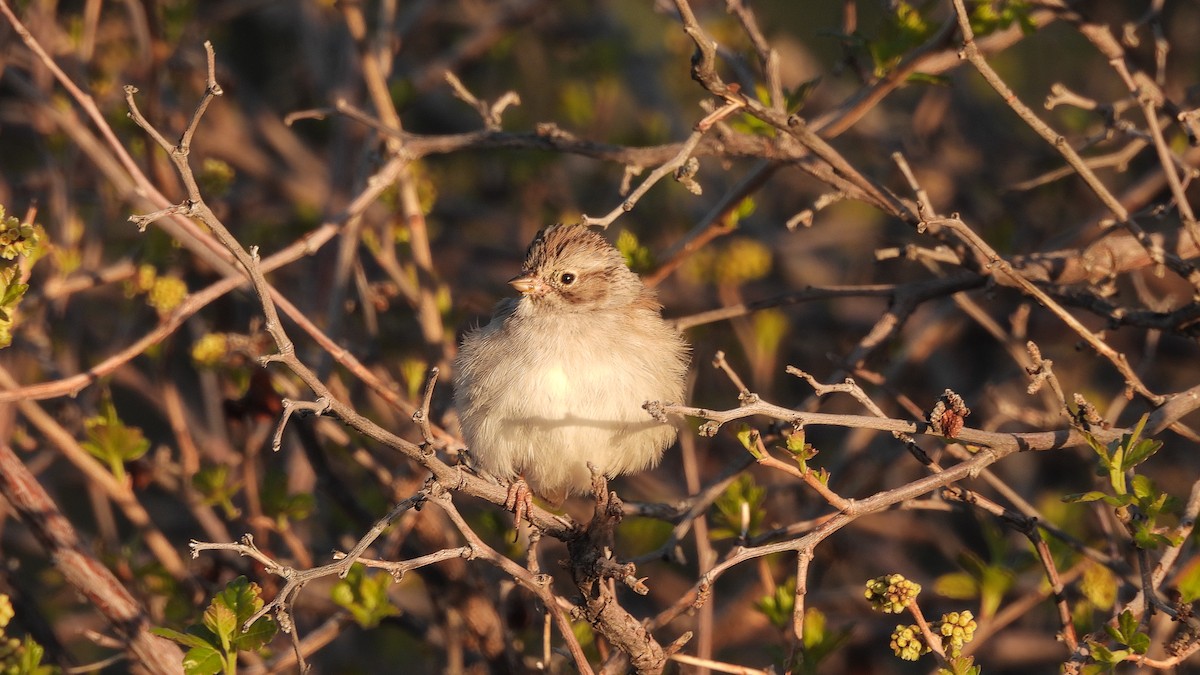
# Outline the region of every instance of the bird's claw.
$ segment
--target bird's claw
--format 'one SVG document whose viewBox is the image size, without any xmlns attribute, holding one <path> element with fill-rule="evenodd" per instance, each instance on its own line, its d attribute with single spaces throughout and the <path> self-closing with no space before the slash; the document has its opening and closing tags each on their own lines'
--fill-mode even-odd
<svg viewBox="0 0 1200 675">
<path fill-rule="evenodd" d="M 532 493 L 523 478 L 519 477 L 509 484 L 504 507 L 514 513 L 514 529 L 519 530 L 522 520 L 527 520 L 533 508 Z"/>
</svg>

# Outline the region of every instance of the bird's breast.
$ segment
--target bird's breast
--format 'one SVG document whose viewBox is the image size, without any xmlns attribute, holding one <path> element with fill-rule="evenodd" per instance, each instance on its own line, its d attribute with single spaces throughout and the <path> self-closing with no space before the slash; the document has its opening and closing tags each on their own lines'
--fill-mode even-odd
<svg viewBox="0 0 1200 675">
<path fill-rule="evenodd" d="M 539 373 L 537 387 L 545 398 L 554 401 L 567 400 L 572 392 L 572 381 L 563 365 L 554 364 Z"/>
</svg>

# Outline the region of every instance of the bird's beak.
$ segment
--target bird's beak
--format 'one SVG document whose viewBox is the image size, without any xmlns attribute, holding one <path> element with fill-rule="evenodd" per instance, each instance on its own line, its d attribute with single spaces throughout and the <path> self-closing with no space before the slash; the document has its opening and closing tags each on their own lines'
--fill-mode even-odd
<svg viewBox="0 0 1200 675">
<path fill-rule="evenodd" d="M 534 294 L 539 296 L 542 289 L 542 285 L 532 273 L 526 272 L 521 272 L 523 273 L 511 279 L 507 282 L 523 295 Z"/>
</svg>

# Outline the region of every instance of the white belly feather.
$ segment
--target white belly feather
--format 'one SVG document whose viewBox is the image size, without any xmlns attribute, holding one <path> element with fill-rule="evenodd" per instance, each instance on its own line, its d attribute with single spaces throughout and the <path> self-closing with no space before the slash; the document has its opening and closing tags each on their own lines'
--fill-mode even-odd
<svg viewBox="0 0 1200 675">
<path fill-rule="evenodd" d="M 673 426 L 656 421 L 641 406 L 647 400 L 679 401 L 682 396 L 680 371 L 657 367 L 648 356 L 618 349 L 618 344 L 590 335 L 589 339 L 564 340 L 554 345 L 534 344 L 502 361 L 489 364 L 490 370 L 473 379 L 471 390 L 458 393 L 486 406 L 488 414 L 464 421 L 464 434 L 480 467 L 496 476 L 511 479 L 521 475 L 539 494 L 588 491 L 591 480 L 589 462 L 608 477 L 643 470 L 657 463 L 677 432 Z M 463 349 L 476 347 L 468 340 Z"/>
</svg>

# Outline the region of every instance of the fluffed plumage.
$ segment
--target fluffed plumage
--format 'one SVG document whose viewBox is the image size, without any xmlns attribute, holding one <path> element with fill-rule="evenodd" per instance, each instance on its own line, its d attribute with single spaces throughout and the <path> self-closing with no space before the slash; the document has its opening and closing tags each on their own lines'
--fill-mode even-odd
<svg viewBox="0 0 1200 675">
<path fill-rule="evenodd" d="M 511 481 L 523 477 L 534 492 L 556 504 L 567 494 L 589 492 L 591 483 L 590 462 L 608 476 L 638 472 L 654 466 L 677 435 L 674 426 L 653 419 L 641 406 L 645 401 L 682 402 L 689 349 L 680 334 L 663 321 L 655 295 L 625 263 L 621 255 L 600 234 L 581 225 L 558 224 L 542 229 L 531 243 L 520 275 L 509 282 L 523 294 L 498 303 L 490 323 L 467 334 L 455 363 L 456 381 L 455 402 L 466 442 L 479 467 L 497 477 Z"/>
</svg>

